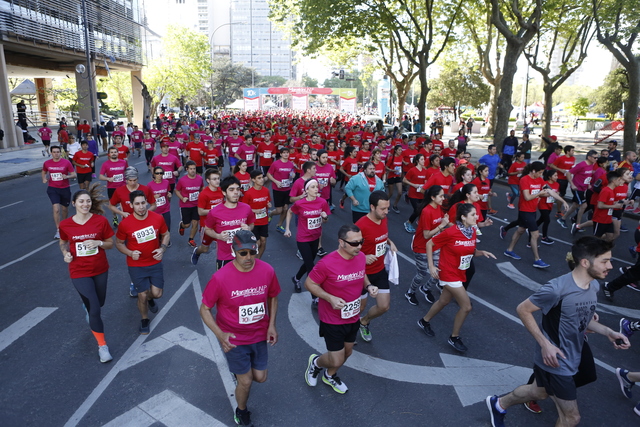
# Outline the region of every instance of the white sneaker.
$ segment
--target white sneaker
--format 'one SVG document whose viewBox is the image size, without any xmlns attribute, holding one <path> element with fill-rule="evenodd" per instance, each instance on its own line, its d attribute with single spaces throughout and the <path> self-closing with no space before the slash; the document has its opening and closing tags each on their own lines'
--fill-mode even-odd
<svg viewBox="0 0 640 427">
<path fill-rule="evenodd" d="M 107 345 L 103 345 L 105 346 L 99 346 L 99 354 L 100 362 L 105 363 L 109 362 L 113 359 L 110 353 Z"/>
<path fill-rule="evenodd" d="M 60 235 L 59 230 L 57 230 L 54 236 L 54 239 L 60 239 Z"/>
</svg>

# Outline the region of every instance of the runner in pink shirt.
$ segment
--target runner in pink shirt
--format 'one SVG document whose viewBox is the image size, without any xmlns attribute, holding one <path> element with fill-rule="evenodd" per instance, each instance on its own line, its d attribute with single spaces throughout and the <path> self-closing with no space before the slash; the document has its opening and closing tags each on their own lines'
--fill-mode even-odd
<svg viewBox="0 0 640 427">
<path fill-rule="evenodd" d="M 278 223 L 275 230 L 283 234 L 285 231 L 283 225 L 290 202 L 289 195 L 292 184 L 292 180 L 295 175 L 295 171 L 293 163 L 289 160 L 290 150 L 287 146 L 280 149 L 280 159 L 273 162 L 268 171 L 267 175 L 268 179 L 272 182 L 273 202 L 275 208 L 269 216 L 280 215 Z"/>
<path fill-rule="evenodd" d="M 256 152 L 257 150 L 253 143 L 253 137 L 249 135 L 245 137 L 245 143 L 239 147 L 235 154 L 236 159 L 241 160 L 246 160 L 247 164 L 247 172 L 251 172 L 255 165 Z"/>
<path fill-rule="evenodd" d="M 190 229 L 190 233 L 188 242 L 191 247 L 196 248 L 195 237 L 198 230 L 199 215 L 197 206 L 200 192 L 204 187 L 204 183 L 202 177 L 197 174 L 196 163 L 190 160 L 186 164 L 187 174 L 179 180 L 175 188 L 175 194 L 179 201 L 179 205 L 181 210 L 181 220 L 179 224 L 179 234 L 184 235 L 185 229 Z"/>
<path fill-rule="evenodd" d="M 160 166 L 164 171 L 163 178 L 169 182 L 171 193 L 175 187 L 176 177 L 178 177 L 183 168 L 178 158 L 172 154 L 169 153 L 169 146 L 163 143 L 161 146 L 161 153 L 153 158 L 150 164 L 153 168 Z"/>
<path fill-rule="evenodd" d="M 156 207 L 155 212 L 163 216 L 168 229 L 170 230 L 171 220 L 171 215 L 170 210 L 171 206 L 170 203 L 172 195 L 169 182 L 163 178 L 164 174 L 164 169 L 159 166 L 153 167 L 153 180 L 148 183 L 147 186 L 153 193 L 156 203 Z"/>
<path fill-rule="evenodd" d="M 42 128 L 38 129 L 38 134 L 40 137 L 45 148 L 41 151 L 43 156 L 51 156 L 49 146 L 50 148 L 52 131 L 47 125 L 47 123 L 43 123 Z"/>
<path fill-rule="evenodd" d="M 71 202 L 71 196 L 69 179 L 75 177 L 76 173 L 70 161 L 61 157 L 61 149 L 58 145 L 51 148 L 52 159 L 45 160 L 41 173 L 42 182 L 48 185 L 47 194 L 52 204 L 54 222 L 56 226 L 56 232 L 53 238 L 60 239 L 59 229 L 59 225 L 61 221 L 67 218 L 68 212 L 68 207 Z"/>
</svg>

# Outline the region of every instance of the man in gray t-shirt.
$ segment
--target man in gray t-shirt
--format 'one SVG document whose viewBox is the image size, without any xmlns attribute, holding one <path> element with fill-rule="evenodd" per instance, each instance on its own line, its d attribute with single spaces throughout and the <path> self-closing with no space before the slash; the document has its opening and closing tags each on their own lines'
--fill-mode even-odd
<svg viewBox="0 0 640 427">
<path fill-rule="evenodd" d="M 630 345 L 628 339 L 623 335 L 597 322 L 594 317 L 597 305 L 598 279 L 604 279 L 612 267 L 610 260 L 613 244 L 593 236 L 579 238 L 572 247 L 572 257 L 575 262 L 575 267 L 572 272 L 552 280 L 523 302 L 517 308 L 518 314 L 524 325 L 537 342 L 534 360 L 534 370 L 535 382 L 521 386 L 504 396 L 487 396 L 486 401 L 494 427 L 504 426 L 505 409 L 510 406 L 551 397 L 556 405 L 559 417 L 557 425 L 574 426 L 579 423 L 580 417 L 576 397 L 576 384 L 572 375 L 577 374 L 581 359 L 581 354 L 584 343 L 584 335 L 587 330 L 606 336 L 614 345 L 615 349 L 627 349 Z M 538 310 L 542 310 L 542 320 L 539 326 L 532 314 Z"/>
</svg>

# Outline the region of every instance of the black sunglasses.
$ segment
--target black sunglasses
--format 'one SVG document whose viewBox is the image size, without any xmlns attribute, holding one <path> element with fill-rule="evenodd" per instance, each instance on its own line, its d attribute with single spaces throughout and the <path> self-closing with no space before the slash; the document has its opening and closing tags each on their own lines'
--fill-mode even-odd
<svg viewBox="0 0 640 427">
<path fill-rule="evenodd" d="M 154 174 L 159 175 L 157 174 L 162 175 L 163 175 L 164 172 L 154 172 Z"/>
<path fill-rule="evenodd" d="M 245 257 L 250 254 L 250 255 L 254 256 L 257 255 L 257 251 L 253 250 L 243 250 L 241 251 L 237 251 L 236 254 L 242 257 Z"/>
<path fill-rule="evenodd" d="M 340 239 L 342 240 L 349 245 L 353 247 L 357 247 L 363 245 L 364 241 L 364 239 L 360 241 L 353 241 L 355 242 L 348 241 L 344 239 Z"/>
</svg>

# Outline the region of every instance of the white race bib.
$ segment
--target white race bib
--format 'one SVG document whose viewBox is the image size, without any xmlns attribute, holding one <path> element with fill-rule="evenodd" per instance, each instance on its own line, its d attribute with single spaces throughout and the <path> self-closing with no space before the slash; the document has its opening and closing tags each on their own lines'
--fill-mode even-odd
<svg viewBox="0 0 640 427">
<path fill-rule="evenodd" d="M 351 302 L 345 304 L 345 305 L 341 310 L 341 318 L 344 319 L 348 319 L 353 317 L 359 314 L 360 312 L 360 305 L 361 301 L 360 298 L 357 299 Z"/>
<path fill-rule="evenodd" d="M 199 196 L 199 191 L 197 191 L 189 194 L 189 201 L 197 201 Z"/>
<path fill-rule="evenodd" d="M 152 150 L 152 145 L 150 143 L 146 143 L 148 144 L 145 144 L 145 149 L 148 150 Z"/>
<path fill-rule="evenodd" d="M 613 209 L 608 209 L 607 215 L 610 216 L 614 215 L 613 214 Z"/>
<path fill-rule="evenodd" d="M 307 221 L 307 228 L 310 230 L 320 228 L 322 223 L 322 217 L 320 216 L 318 217 L 312 218 L 308 218 Z"/>
<path fill-rule="evenodd" d="M 394 170 L 395 170 L 395 173 L 399 175 L 400 173 L 401 175 L 402 170 L 400 166 L 396 166 Z"/>
<path fill-rule="evenodd" d="M 532 197 L 534 195 L 538 195 L 536 194 L 540 193 L 540 189 L 532 189 L 531 192 Z"/>
<path fill-rule="evenodd" d="M 327 186 L 328 184 L 328 178 L 318 178 L 318 181 L 320 189 L 321 189 Z"/>
<path fill-rule="evenodd" d="M 96 255 L 98 252 L 98 247 L 97 247 L 90 249 L 83 243 L 85 242 L 76 242 L 76 256 L 80 257 L 91 256 Z"/>
<path fill-rule="evenodd" d="M 247 183 L 245 184 L 241 184 L 242 191 L 246 191 L 251 188 L 251 184 Z"/>
<path fill-rule="evenodd" d="M 171 171 L 165 171 L 163 175 L 163 178 L 166 179 L 171 179 L 173 176 L 173 172 Z"/>
<path fill-rule="evenodd" d="M 166 204 L 166 198 L 163 196 L 156 198 L 156 206 L 158 207 L 162 206 Z"/>
<path fill-rule="evenodd" d="M 239 324 L 251 324 L 259 321 L 265 317 L 265 310 L 264 303 L 260 301 L 260 303 L 244 305 L 239 307 Z"/>
<path fill-rule="evenodd" d="M 226 239 L 226 243 L 231 244 L 236 233 L 240 230 L 241 230 L 241 227 L 238 228 L 230 230 L 225 230 L 228 234 L 229 236 L 227 240 Z"/>
<path fill-rule="evenodd" d="M 554 198 L 552 196 L 548 196 L 546 199 L 546 203 L 552 203 L 554 202 Z"/>
<path fill-rule="evenodd" d="M 263 153 L 263 158 L 268 159 L 272 157 L 271 152 L 267 152 Z"/>
<path fill-rule="evenodd" d="M 290 179 L 285 179 L 281 180 L 281 187 L 290 187 L 292 183 Z"/>
<path fill-rule="evenodd" d="M 467 270 L 470 266 L 471 261 L 473 257 L 473 255 L 465 255 L 460 258 L 460 264 L 458 268 L 461 270 Z"/>
<path fill-rule="evenodd" d="M 253 154 L 251 153 L 247 153 L 246 156 L 246 160 L 248 161 L 252 161 L 253 159 Z"/>
<path fill-rule="evenodd" d="M 113 182 L 123 182 L 124 178 L 124 175 L 122 174 L 118 174 L 113 176 Z"/>
<path fill-rule="evenodd" d="M 385 240 L 386 241 L 376 244 L 375 252 L 375 256 L 378 257 L 384 256 L 386 253 L 386 249 L 387 241 Z"/>
<path fill-rule="evenodd" d="M 351 167 L 351 172 L 353 173 L 357 173 L 358 169 L 358 165 L 356 164 L 352 164 Z"/>
<path fill-rule="evenodd" d="M 153 226 L 151 226 L 135 231 L 133 234 L 139 244 L 155 240 L 157 238 L 155 228 L 154 230 Z"/>
<path fill-rule="evenodd" d="M 63 180 L 62 173 L 50 173 L 50 177 L 52 181 L 61 181 Z"/>
<path fill-rule="evenodd" d="M 488 201 L 488 197 L 489 195 L 490 194 L 486 193 L 482 195 L 482 202 L 486 202 Z"/>
<path fill-rule="evenodd" d="M 259 212 L 255 213 L 256 220 L 257 219 L 261 219 L 266 217 L 267 215 L 266 208 L 261 208 Z"/>
</svg>

